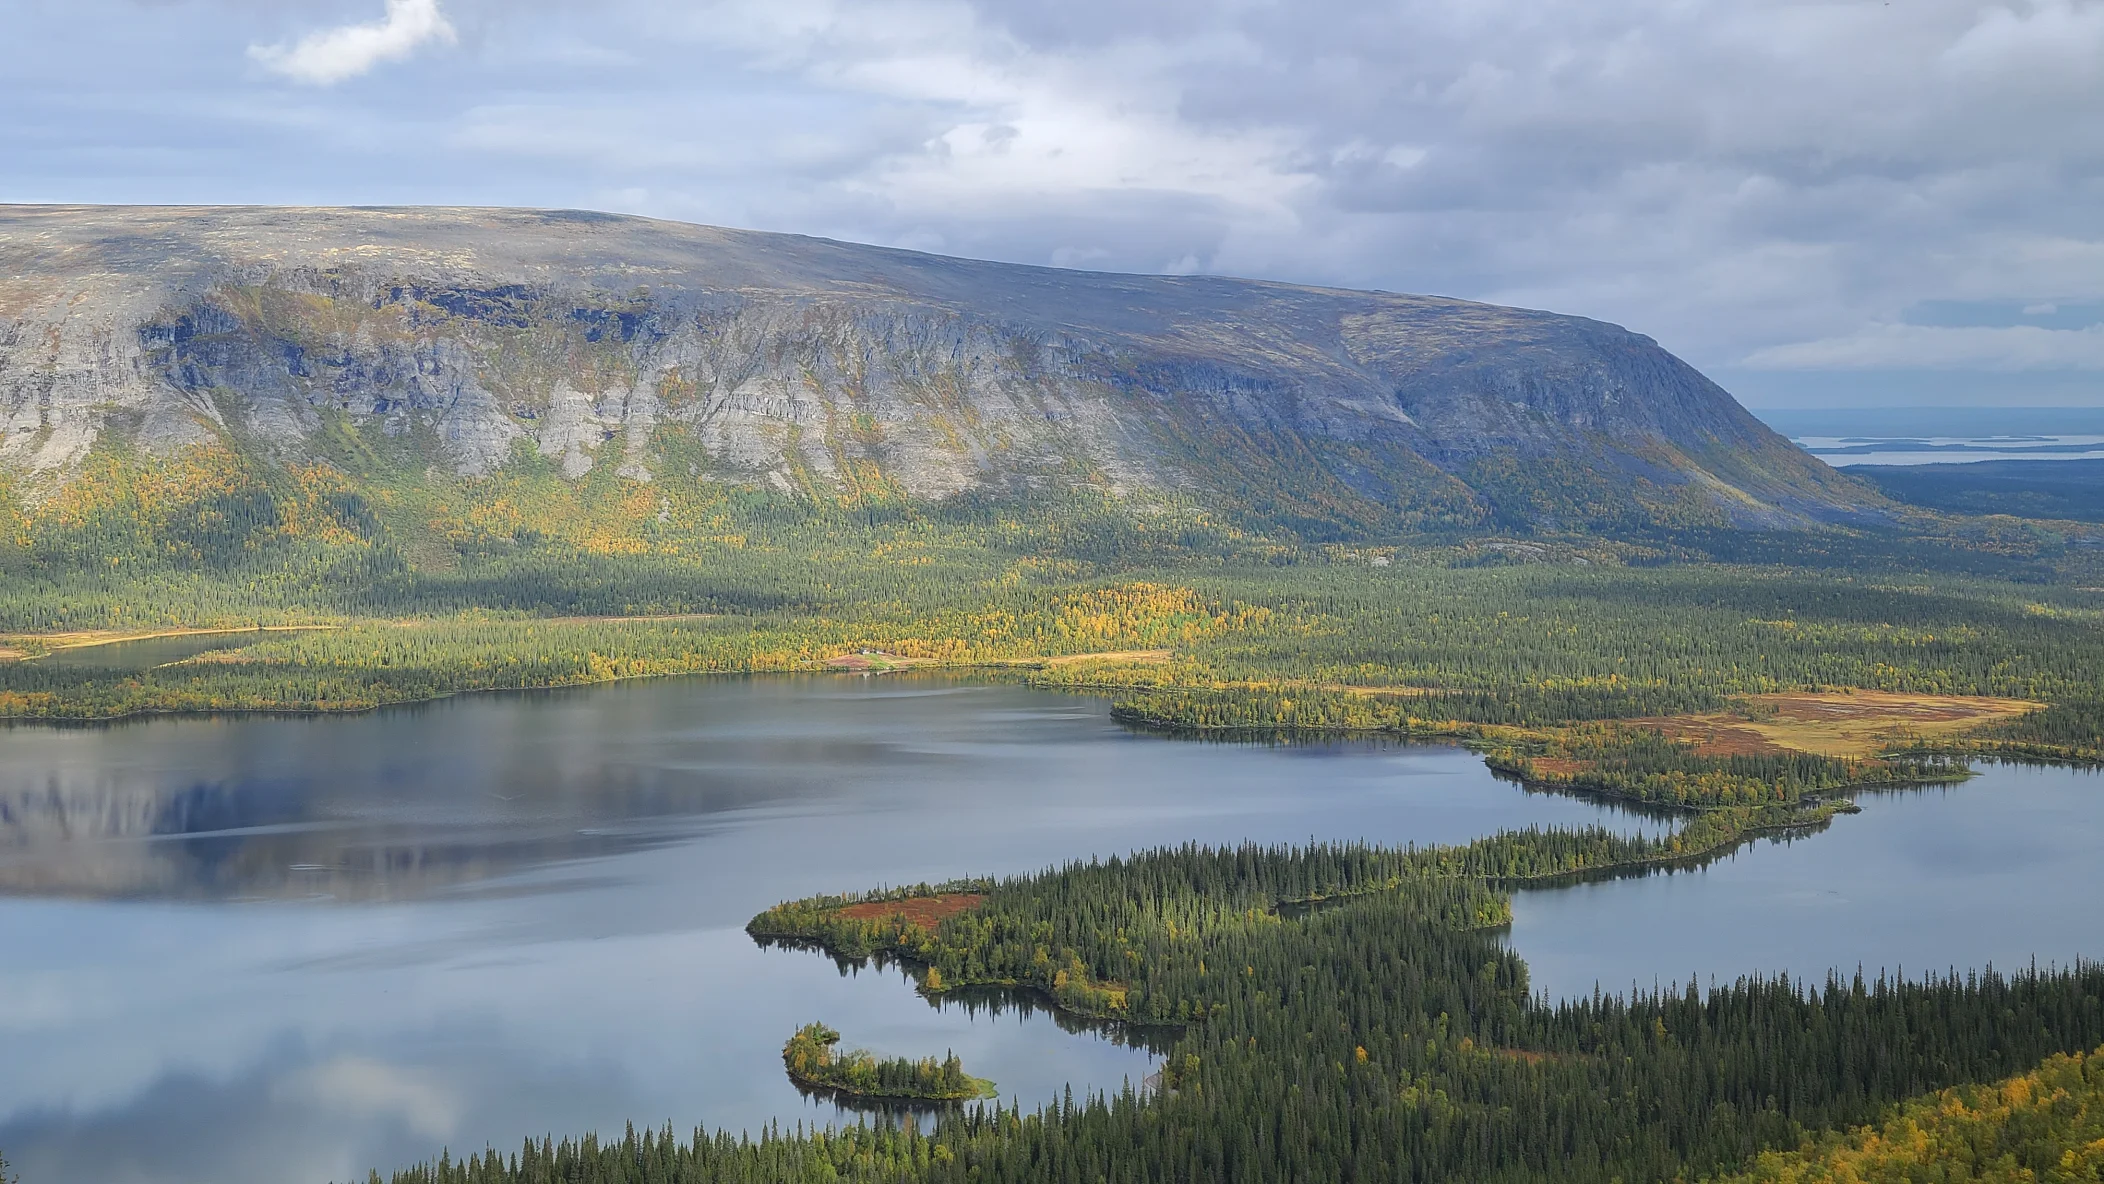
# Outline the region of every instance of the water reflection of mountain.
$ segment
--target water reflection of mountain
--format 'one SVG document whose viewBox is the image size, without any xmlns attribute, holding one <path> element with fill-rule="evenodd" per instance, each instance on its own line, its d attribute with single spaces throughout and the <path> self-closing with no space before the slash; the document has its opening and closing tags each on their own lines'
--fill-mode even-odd
<svg viewBox="0 0 2104 1184">
<path fill-rule="evenodd" d="M 589 818 L 539 801 L 517 811 L 427 809 L 418 820 L 379 818 L 331 800 L 313 782 L 256 780 L 204 782 L 166 788 L 109 778 L 52 774 L 41 786 L 0 785 L 0 894 L 184 899 L 315 898 L 364 901 L 413 898 L 511 876 L 546 864 L 626 853 L 677 840 L 696 829 L 693 819 L 662 818 L 605 826 L 588 825 L 611 816 L 634 821 L 633 801 L 600 802 Z"/>
<path fill-rule="evenodd" d="M 1184 1032 L 1182 1026 L 1130 1023 L 1077 1014 L 1057 1006 L 1051 997 L 1031 986 L 1006 987 L 982 985 L 952 988 L 936 994 L 922 994 L 922 998 L 935 1010 L 957 1010 L 974 1017 L 1014 1015 L 1024 1019 L 1043 1014 L 1065 1033 L 1095 1035 L 1117 1045 L 1145 1050 L 1163 1056 Z M 895 975 L 907 987 L 917 987 L 916 977 L 908 971 L 906 961 L 879 950 L 864 958 L 833 953 L 814 941 L 792 937 L 753 937 L 754 943 L 764 949 L 783 949 L 818 954 L 831 960 L 843 976 L 854 975 L 871 968 L 885 976 Z M 800 1086 L 808 1097 L 830 1092 Z M 909 1102 L 908 1109 L 922 1105 Z M 843 1108 L 855 1108 L 842 1101 Z M 881 1108 L 890 1109 L 888 1100 Z"/>
<path fill-rule="evenodd" d="M 0 894 L 163 899 L 319 898 L 386 901 L 461 890 L 531 892 L 524 874 L 551 864 L 624 854 L 688 838 L 744 813 L 832 795 L 874 765 L 929 767 L 947 758 L 901 751 L 881 727 L 841 728 L 780 709 L 801 687 L 666 683 L 585 693 L 491 696 L 344 717 L 153 719 L 111 728 L 0 728 Z"/>
</svg>

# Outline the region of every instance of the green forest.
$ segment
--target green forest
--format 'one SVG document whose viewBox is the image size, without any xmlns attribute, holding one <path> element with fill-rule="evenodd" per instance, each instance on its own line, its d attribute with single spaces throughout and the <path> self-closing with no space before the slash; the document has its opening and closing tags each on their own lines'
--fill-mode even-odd
<svg viewBox="0 0 2104 1184">
<path fill-rule="evenodd" d="M 752 919 L 754 938 L 815 943 L 841 959 L 897 959 L 930 997 L 965 988 L 1024 991 L 1073 1016 L 1169 1032 L 1159 1086 L 1032 1109 L 964 1106 L 921 1126 L 875 1122 L 792 1132 L 634 1130 L 428 1163 L 392 1175 L 396 1184 L 747 1181 L 1486 1181 L 2098 1179 L 2092 1050 L 2104 1041 L 2104 968 L 1806 982 L 1765 978 L 1554 1003 L 1531 992 L 1525 965 L 1498 941 L 1513 887 L 1693 865 L 1765 835 L 1816 833 L 1863 787 L 1963 779 L 1977 757 L 2104 763 L 2104 531 L 2079 523 L 1921 513 L 1889 527 L 1765 533 L 1641 522 L 1610 533 L 1356 533 L 1314 519 L 1082 493 L 914 503 L 879 482 L 787 497 L 685 480 L 645 485 L 598 470 L 572 484 L 532 456 L 479 483 L 432 474 L 360 436 L 328 464 L 280 468 L 232 453 L 156 458 L 97 452 L 80 478 L 41 501 L 0 490 L 0 719 L 109 720 L 150 712 L 355 711 L 476 691 L 571 687 L 629 678 L 883 670 L 888 678 L 964 673 L 1107 698 L 1133 728 L 1249 736 L 1366 732 L 1471 745 L 1499 772 L 1549 790 L 1618 796 L 1674 816 L 1671 833 L 1639 840 L 1600 830 L 1511 832 L 1459 847 L 1178 848 L 1089 860 L 1029 877 L 786 902 Z M 981 1089 L 957 1062 L 837 1054 L 833 1030 L 813 1024 L 784 1046 L 784 1067 L 805 1084 L 870 1095 L 951 1098 Z M 293 625 L 160 666 L 68 663 L 67 647 L 171 631 Z M 975 900 L 938 918 L 889 906 L 946 892 Z"/>
<path fill-rule="evenodd" d="M 1774 1179 L 1798 1162 L 1837 1155 L 1844 1132 L 1943 1103 L 1915 1100 L 1932 1092 L 2037 1070 L 2054 1081 L 2068 1078 L 2069 1057 L 2104 1042 L 2104 967 L 1806 983 L 1777 978 L 1552 1003 L 1530 992 L 1525 965 L 1495 938 L 1516 879 L 1612 873 L 1701 844 L 1682 835 L 1650 840 L 1530 830 L 1458 847 L 1396 850 L 1359 846 L 1156 850 L 983 885 L 984 903 L 928 928 L 836 919 L 839 909 L 887 896 L 792 902 L 755 918 L 755 933 L 801 934 L 844 954 L 892 949 L 932 983 L 1005 983 L 1042 992 L 1073 1012 L 1174 1027 L 1158 1088 L 1066 1101 L 1041 1111 L 971 1110 L 939 1119 L 932 1131 L 878 1124 L 786 1137 L 634 1135 L 622 1142 L 544 1142 L 396 1173 L 394 1183 L 812 1179 L 985 1181 L 1212 1180 L 1600 1181 L 1697 1179 L 1748 1168 Z M 2042 1126 L 2015 1110 L 1995 1138 L 2029 1158 L 2078 1164 L 2094 1180 L 2093 1120 L 2050 1106 Z"/>
</svg>

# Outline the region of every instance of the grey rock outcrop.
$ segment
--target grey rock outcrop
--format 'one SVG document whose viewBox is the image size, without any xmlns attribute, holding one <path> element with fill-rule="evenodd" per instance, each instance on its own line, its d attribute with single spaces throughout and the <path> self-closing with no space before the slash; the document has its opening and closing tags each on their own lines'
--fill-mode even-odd
<svg viewBox="0 0 2104 1184">
<path fill-rule="evenodd" d="M 1876 515 L 1880 499 L 1764 428 L 1717 386 L 1640 334 L 1580 318 L 1451 300 L 1216 278 L 1109 275 L 978 262 L 820 240 L 575 212 L 445 209 L 0 207 L 0 462 L 27 498 L 46 496 L 111 436 L 163 451 L 231 436 L 286 462 L 309 459 L 332 422 L 394 438 L 461 476 L 488 474 L 530 448 L 578 479 L 604 466 L 643 482 L 679 465 L 692 474 L 798 493 L 881 478 L 912 497 L 1085 485 L 1116 492 L 1362 504 L 1377 518 L 1472 521 L 1495 515 L 1557 525 L 1561 497 L 1591 481 L 1739 525 L 1784 526 Z"/>
</svg>

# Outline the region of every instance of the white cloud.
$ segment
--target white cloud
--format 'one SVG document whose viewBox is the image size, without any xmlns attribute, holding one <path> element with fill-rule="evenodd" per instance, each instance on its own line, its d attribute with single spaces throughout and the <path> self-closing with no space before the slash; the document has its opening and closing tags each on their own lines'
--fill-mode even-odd
<svg viewBox="0 0 2104 1184">
<path fill-rule="evenodd" d="M 396 1117 L 423 1136 L 437 1141 L 454 1134 L 462 1107 L 460 1099 L 427 1072 L 393 1066 L 363 1057 L 344 1056 L 307 1068 L 275 1086 L 275 1093 L 339 1111 Z"/>
<path fill-rule="evenodd" d="M 384 19 L 250 51 L 281 74 L 325 84 L 451 38 L 455 23 L 477 53 L 415 86 L 259 98 L 254 73 L 229 69 L 266 5 L 299 31 L 355 0 L 70 0 L 30 6 L 26 35 L 0 41 L 0 104 L 29 114 L 0 124 L 9 195 L 74 200 L 384 201 L 586 206 L 1035 262 L 1136 270 L 1200 270 L 1496 300 L 1595 316 L 1647 332 L 1699 365 L 1786 364 L 2037 367 L 2086 364 L 2083 339 L 1906 335 L 1907 310 L 1924 302 L 2104 301 L 2104 121 L 2091 118 L 2104 39 L 2104 0 L 1061 0 L 391 0 Z"/>
<path fill-rule="evenodd" d="M 1190 268 L 1500 300 L 1587 314 L 1636 326 L 1709 366 L 1798 342 L 1808 356 L 1923 299 L 2093 291 L 2096 278 L 2069 277 L 2104 247 L 2104 220 L 2088 202 L 2104 162 L 2104 134 L 2070 118 L 2091 84 L 2055 63 L 2083 56 L 2104 4 L 2094 0 L 1924 0 L 1908 6 L 1790 0 L 1307 0 L 1291 5 L 1168 1 L 1159 21 L 1121 0 L 1072 0 L 1054 13 L 1025 0 L 722 0 L 686 15 L 674 36 L 731 55 L 747 68 L 842 96 L 910 105 L 938 129 L 919 142 L 841 161 L 797 212 L 836 219 L 830 232 L 891 240 L 932 230 L 956 251 L 1121 269 Z M 1938 355 L 2028 366 L 2005 346 L 1945 344 Z"/>
<path fill-rule="evenodd" d="M 1082 203 L 1109 192 L 1173 193 L 1234 206 L 1252 220 L 1275 220 L 1302 179 L 1279 166 L 1292 145 L 1261 128 L 1205 128 L 1179 116 L 1180 84 L 1165 68 L 1179 54 L 1172 48 L 1142 42 L 1074 55 L 1034 48 L 968 6 L 937 0 L 737 0 L 711 11 L 701 37 L 739 48 L 828 90 L 945 112 L 946 126 L 908 152 L 887 153 L 869 161 L 847 188 L 923 214 L 964 214 L 1021 200 L 1024 209 L 1062 201 Z M 1218 51 L 1201 46 L 1196 52 L 1218 66 Z"/>
<path fill-rule="evenodd" d="M 457 35 L 441 11 L 437 0 L 387 0 L 385 17 L 377 22 L 349 25 L 310 34 L 291 46 L 250 46 L 249 56 L 269 69 L 303 83 L 326 86 L 361 75 L 382 63 L 402 60 L 427 43 L 452 44 Z"/>
<path fill-rule="evenodd" d="M 2065 331 L 2026 325 L 1999 327 L 1950 327 L 1879 323 L 1849 335 L 1772 347 L 1754 352 L 1742 364 L 1753 370 L 1794 370 L 1959 369 L 2001 371 L 2104 371 L 2104 325 Z"/>
</svg>

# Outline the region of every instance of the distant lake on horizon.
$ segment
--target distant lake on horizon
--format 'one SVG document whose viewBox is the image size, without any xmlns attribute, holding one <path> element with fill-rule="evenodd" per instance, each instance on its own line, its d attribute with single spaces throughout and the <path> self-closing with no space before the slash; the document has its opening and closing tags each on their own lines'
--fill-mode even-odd
<svg viewBox="0 0 2104 1184">
<path fill-rule="evenodd" d="M 2087 460 L 2104 458 L 2104 435 L 2068 434 L 1949 436 L 1898 435 L 1795 436 L 1792 441 L 1832 466 L 1956 464 L 2019 460 L 2026 461 Z"/>
<path fill-rule="evenodd" d="M 2104 408 L 1901 407 L 1887 408 L 1830 407 L 1817 409 L 1763 410 L 1755 414 L 1794 443 L 1835 467 L 1953 465 L 1998 461 L 2092 460 L 2104 457 Z"/>
<path fill-rule="evenodd" d="M 559 692 L 473 696 L 349 717 L 158 719 L 103 728 L 0 728 L 0 1121 L 0 1147 L 32 1184 L 212 1179 L 217 1184 L 317 1184 L 535 1136 L 670 1122 L 678 1129 L 839 1121 L 839 1110 L 803 1099 L 782 1075 L 779 1046 L 799 1024 L 824 1019 L 855 1045 L 911 1056 L 952 1050 L 1026 1107 L 1140 1080 L 1154 1055 L 1035 1012 L 930 1007 L 894 972 L 844 973 L 823 955 L 755 946 L 742 923 L 782 898 L 968 875 L 1025 873 L 1068 860 L 1188 841 L 1449 843 L 1529 824 L 1656 831 L 1652 817 L 1501 782 L 1463 749 L 1357 741 L 1282 746 L 1176 741 L 1119 727 L 1103 701 L 958 680 L 821 677 L 670 679 Z M 1815 973 L 1893 957 L 1912 970 L 2103 955 L 2104 781 L 2087 772 L 1996 766 L 1963 787 L 1865 797 L 1866 812 L 1792 844 L 1758 844 L 1705 871 L 1519 894 L 1511 940 L 1550 992 L 1779 969 Z"/>
</svg>

